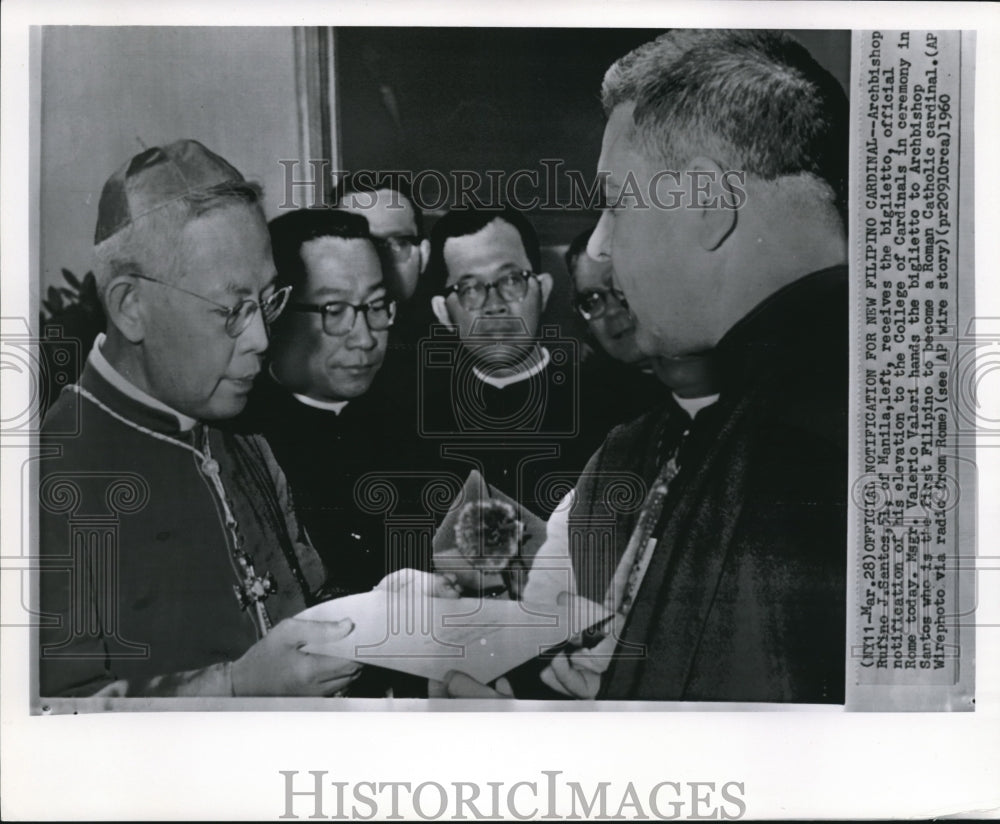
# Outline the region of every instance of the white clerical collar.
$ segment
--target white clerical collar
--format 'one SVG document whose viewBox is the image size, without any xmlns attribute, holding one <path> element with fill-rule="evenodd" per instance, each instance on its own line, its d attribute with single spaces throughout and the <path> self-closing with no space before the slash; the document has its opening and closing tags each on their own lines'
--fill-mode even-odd
<svg viewBox="0 0 1000 824">
<path fill-rule="evenodd" d="M 335 402 L 329 401 L 320 401 L 304 395 L 292 393 L 294 398 L 303 404 L 311 407 L 327 411 L 331 411 L 338 415 L 348 403 L 348 401 L 339 401 Z"/>
<path fill-rule="evenodd" d="M 541 356 L 534 365 L 525 370 L 509 376 L 501 377 L 490 375 L 474 366 L 472 370 L 476 377 L 489 385 L 499 389 L 524 380 L 544 370 L 550 362 L 550 356 L 548 350 L 544 347 L 539 347 Z"/>
<path fill-rule="evenodd" d="M 718 401 L 720 396 L 717 392 L 716 394 L 692 398 L 683 398 L 673 393 L 674 399 L 677 403 L 689 416 L 693 420 L 701 410 L 710 406 Z"/>
<path fill-rule="evenodd" d="M 312 398 L 306 395 L 292 392 L 291 393 L 296 400 L 305 405 L 326 411 L 331 411 L 339 415 L 349 401 L 323 401 Z M 273 364 L 269 364 L 267 368 L 270 378 L 279 386 L 285 387 L 277 377 L 273 369 Z"/>
<path fill-rule="evenodd" d="M 88 361 L 98 374 L 120 392 L 144 405 L 169 414 L 176 418 L 181 431 L 189 431 L 195 426 L 197 420 L 178 412 L 142 390 L 118 372 L 107 360 L 100 351 L 106 339 L 105 333 L 99 333 L 88 356 Z"/>
</svg>

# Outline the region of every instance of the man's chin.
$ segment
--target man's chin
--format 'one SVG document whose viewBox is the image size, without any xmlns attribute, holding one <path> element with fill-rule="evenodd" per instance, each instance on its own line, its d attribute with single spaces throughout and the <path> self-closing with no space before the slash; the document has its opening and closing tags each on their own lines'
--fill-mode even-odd
<svg viewBox="0 0 1000 824">
<path fill-rule="evenodd" d="M 618 341 L 606 346 L 606 350 L 613 359 L 630 366 L 640 366 L 650 359 L 640 351 L 635 344 L 634 337 L 630 337 L 628 341 Z"/>
<path fill-rule="evenodd" d="M 374 379 L 374 373 L 370 376 L 347 378 L 338 375 L 338 381 L 328 383 L 323 389 L 322 397 L 329 401 L 336 402 L 353 400 L 366 394 L 370 389 Z"/>
<path fill-rule="evenodd" d="M 241 394 L 222 399 L 216 399 L 204 410 L 198 414 L 189 414 L 190 417 L 205 421 L 211 421 L 226 420 L 237 416 L 245 409 L 248 399 L 246 395 Z"/>
<path fill-rule="evenodd" d="M 409 272 L 397 272 L 395 274 L 394 283 L 390 285 L 390 291 L 395 295 L 397 300 L 404 303 L 410 300 L 415 293 L 418 285 L 419 271 L 413 274 Z"/>
</svg>

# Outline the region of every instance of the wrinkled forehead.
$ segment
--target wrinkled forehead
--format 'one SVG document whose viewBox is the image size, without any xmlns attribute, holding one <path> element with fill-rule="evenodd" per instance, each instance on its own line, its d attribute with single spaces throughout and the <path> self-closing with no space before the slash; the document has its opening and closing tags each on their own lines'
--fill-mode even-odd
<svg viewBox="0 0 1000 824">
<path fill-rule="evenodd" d="M 496 218 L 479 231 L 473 234 L 448 238 L 444 243 L 443 256 L 448 275 L 447 285 L 452 285 L 465 275 L 491 276 L 505 270 L 531 269 L 531 265 L 519 233 L 515 227 L 501 218 Z"/>
<path fill-rule="evenodd" d="M 341 200 L 340 208 L 365 217 L 368 222 L 370 231 L 376 237 L 385 237 L 416 234 L 417 229 L 414 207 L 406 197 L 398 192 L 387 189 L 381 189 L 374 192 L 355 192 L 347 195 Z"/>
<path fill-rule="evenodd" d="M 378 256 L 371 242 L 362 238 L 342 238 L 329 236 L 306 241 L 299 251 L 306 270 L 306 286 L 309 291 L 325 290 L 338 291 L 348 294 L 370 291 L 381 285 L 382 275 Z"/>
</svg>

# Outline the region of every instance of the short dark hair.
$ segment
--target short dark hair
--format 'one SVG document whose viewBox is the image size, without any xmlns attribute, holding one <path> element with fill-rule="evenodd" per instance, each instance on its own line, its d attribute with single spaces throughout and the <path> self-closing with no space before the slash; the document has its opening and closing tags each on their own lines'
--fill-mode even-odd
<svg viewBox="0 0 1000 824">
<path fill-rule="evenodd" d="M 271 220 L 268 226 L 271 238 L 272 252 L 277 272 L 279 288 L 290 284 L 294 291 L 301 288 L 306 278 L 305 265 L 300 253 L 303 245 L 307 242 L 325 237 L 371 240 L 368 223 L 362 216 L 340 210 L 317 208 L 294 210 Z"/>
<path fill-rule="evenodd" d="M 431 246 L 429 260 L 425 276 L 431 289 L 431 294 L 441 294 L 447 283 L 448 273 L 444 258 L 444 247 L 448 239 L 476 234 L 495 220 L 501 220 L 513 226 L 518 232 L 525 252 L 533 271 L 538 272 L 541 268 L 541 257 L 538 237 L 530 222 L 518 211 L 509 207 L 484 209 L 475 208 L 452 210 L 437 221 L 431 233 Z"/>
<path fill-rule="evenodd" d="M 575 292 L 575 272 L 576 264 L 580 256 L 586 253 L 586 249 L 590 239 L 596 227 L 590 227 L 575 237 L 570 243 L 564 256 L 565 261 Z"/>
<path fill-rule="evenodd" d="M 399 173 L 389 173 L 366 170 L 360 170 L 353 173 L 348 173 L 341 178 L 335 188 L 334 195 L 334 204 L 341 204 L 343 199 L 353 194 L 375 193 L 379 191 L 389 191 L 397 193 L 409 202 L 413 210 L 417 234 L 422 237 L 424 232 L 424 224 L 422 211 L 415 201 L 410 183 Z"/>
<path fill-rule="evenodd" d="M 766 181 L 799 174 L 811 175 L 827 184 L 842 214 L 846 208 L 848 166 L 849 102 L 839 82 L 810 55 L 806 48 L 788 34 L 774 31 L 677 29 L 666 33 L 617 60 L 607 71 L 602 88 L 602 102 L 608 113 L 620 104 L 634 103 L 633 121 L 636 136 L 670 168 L 677 169 L 697 153 L 715 153 L 715 161 Z"/>
</svg>

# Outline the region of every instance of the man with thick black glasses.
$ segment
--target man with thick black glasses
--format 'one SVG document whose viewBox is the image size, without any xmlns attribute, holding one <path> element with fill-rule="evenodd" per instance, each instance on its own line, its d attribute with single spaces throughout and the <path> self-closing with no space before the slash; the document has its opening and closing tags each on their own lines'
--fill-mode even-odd
<svg viewBox="0 0 1000 824">
<path fill-rule="evenodd" d="M 367 222 L 357 214 L 327 209 L 303 209 L 281 215 L 269 224 L 279 284 L 293 291 L 286 311 L 275 325 L 269 364 L 241 421 L 265 434 L 289 480 L 298 514 L 327 569 L 327 593 L 341 595 L 369 590 L 396 567 L 386 557 L 384 516 L 365 507 L 356 486 L 366 474 L 420 468 L 413 416 L 372 385 L 382 365 L 397 304 L 390 298 Z"/>
<path fill-rule="evenodd" d="M 542 315 L 553 286 L 552 275 L 541 271 L 539 243 L 533 228 L 521 213 L 509 208 L 456 210 L 441 218 L 432 231 L 428 278 L 436 287 L 431 303 L 436 318 L 453 332 L 451 337 L 439 334 L 423 348 L 420 418 L 424 437 L 436 442 L 452 470 L 479 468 L 487 482 L 539 515 L 547 517 L 596 444 L 582 436 L 579 402 L 578 346 L 555 331 L 542 329 Z"/>
<path fill-rule="evenodd" d="M 430 242 L 425 235 L 423 214 L 406 180 L 399 174 L 360 171 L 339 181 L 336 200 L 339 209 L 359 215 L 367 221 L 372 240 L 379 254 L 387 293 L 396 303 L 396 315 L 390 334 L 384 363 L 375 386 L 396 403 L 410 408 L 417 392 L 418 347 L 434 320 L 430 308 L 430 295 L 425 271 L 428 263 Z"/>
<path fill-rule="evenodd" d="M 323 579 L 322 564 L 298 525 L 284 476 L 266 442 L 260 436 L 236 434 L 220 424 L 243 410 L 268 346 L 268 329 L 286 307 L 290 290 L 278 284 L 258 188 L 223 159 L 193 140 L 143 150 L 106 182 L 99 202 L 95 244 L 97 284 L 109 325 L 91 351 L 79 382 L 66 388 L 45 417 L 39 475 L 41 577 L 40 694 L 46 697 L 329 695 L 345 690 L 360 669 L 354 662 L 305 654 L 301 647 L 351 632 L 350 621 L 334 629 L 291 618 L 315 600 Z"/>
</svg>

